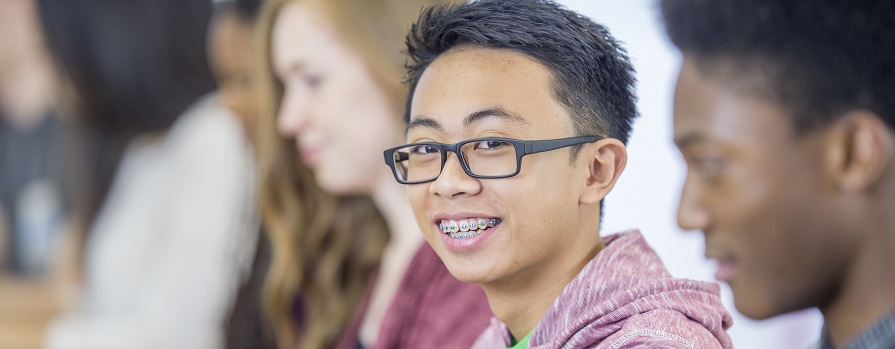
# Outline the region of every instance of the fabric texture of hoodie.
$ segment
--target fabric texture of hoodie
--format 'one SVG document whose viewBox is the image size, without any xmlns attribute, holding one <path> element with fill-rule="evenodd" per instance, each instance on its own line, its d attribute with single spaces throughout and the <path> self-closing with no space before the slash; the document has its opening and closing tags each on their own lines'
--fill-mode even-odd
<svg viewBox="0 0 895 349">
<path fill-rule="evenodd" d="M 732 324 L 732 316 L 722 307 L 719 285 L 715 283 L 673 278 L 639 232 L 635 230 L 603 237 L 606 245 L 565 288 L 535 328 L 527 348 L 541 349 L 606 348 L 734 348 L 726 331 Z M 510 333 L 506 325 L 496 318 L 492 318 L 490 326 L 479 336 L 472 348 L 477 349 L 508 348 L 511 343 Z"/>
</svg>

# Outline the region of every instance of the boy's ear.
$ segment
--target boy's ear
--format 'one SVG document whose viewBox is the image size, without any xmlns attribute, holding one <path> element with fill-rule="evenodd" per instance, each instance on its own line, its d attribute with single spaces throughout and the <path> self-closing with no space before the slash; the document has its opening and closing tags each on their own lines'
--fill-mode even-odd
<svg viewBox="0 0 895 349">
<path fill-rule="evenodd" d="M 580 156 L 582 157 L 581 161 L 585 161 L 588 168 L 588 175 L 579 200 L 579 204 L 599 204 L 602 199 L 611 191 L 620 175 L 623 171 L 626 165 L 627 158 L 626 147 L 621 141 L 613 138 L 606 138 L 594 143 L 582 147 Z"/>
<path fill-rule="evenodd" d="M 834 128 L 834 133 L 827 144 L 826 159 L 828 173 L 835 184 L 840 190 L 853 193 L 870 190 L 877 185 L 892 160 L 893 154 L 893 146 L 892 133 L 883 121 L 874 113 L 862 110 L 851 112 L 840 120 Z"/>
</svg>

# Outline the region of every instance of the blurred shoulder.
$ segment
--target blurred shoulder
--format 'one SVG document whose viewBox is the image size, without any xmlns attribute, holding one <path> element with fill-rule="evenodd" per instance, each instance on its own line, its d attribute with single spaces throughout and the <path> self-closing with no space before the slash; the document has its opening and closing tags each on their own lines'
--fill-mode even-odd
<svg viewBox="0 0 895 349">
<path fill-rule="evenodd" d="M 172 126 L 165 138 L 165 142 L 170 151 L 175 154 L 182 154 L 189 157 L 200 155 L 207 157 L 213 154 L 227 154 L 231 156 L 247 153 L 250 148 L 248 140 L 236 115 L 221 104 L 219 97 L 215 94 L 209 94 L 202 97 L 192 104 L 177 120 Z"/>
</svg>

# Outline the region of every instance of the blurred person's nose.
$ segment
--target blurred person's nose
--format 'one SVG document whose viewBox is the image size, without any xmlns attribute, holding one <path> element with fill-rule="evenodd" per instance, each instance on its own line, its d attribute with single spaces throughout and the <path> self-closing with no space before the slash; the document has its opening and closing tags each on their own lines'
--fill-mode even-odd
<svg viewBox="0 0 895 349">
<path fill-rule="evenodd" d="M 699 184 L 695 182 L 693 176 L 688 174 L 681 193 L 677 215 L 678 224 L 682 229 L 689 230 L 704 230 L 708 227 L 710 220 L 710 212 L 703 197 L 703 194 Z"/>
<path fill-rule="evenodd" d="M 299 89 L 291 89 L 287 88 L 284 92 L 283 96 L 277 117 L 277 127 L 280 134 L 286 137 L 296 137 L 307 130 L 310 125 L 312 120 L 311 116 L 310 99 L 308 95 Z"/>
</svg>

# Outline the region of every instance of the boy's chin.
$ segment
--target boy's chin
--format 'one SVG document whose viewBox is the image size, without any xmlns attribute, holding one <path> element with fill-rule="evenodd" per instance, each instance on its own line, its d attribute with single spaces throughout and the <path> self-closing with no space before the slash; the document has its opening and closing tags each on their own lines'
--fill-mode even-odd
<svg viewBox="0 0 895 349">
<path fill-rule="evenodd" d="M 770 299 L 761 299 L 754 294 L 737 293 L 734 289 L 733 296 L 735 306 L 738 312 L 753 320 L 765 320 L 792 311 L 799 310 L 797 309 L 785 310 L 777 306 L 773 305 Z"/>
<path fill-rule="evenodd" d="M 485 284 L 493 282 L 495 278 L 492 273 L 481 270 L 477 270 L 465 263 L 452 263 L 448 260 L 443 259 L 448 270 L 455 278 L 464 283 Z"/>
</svg>

